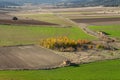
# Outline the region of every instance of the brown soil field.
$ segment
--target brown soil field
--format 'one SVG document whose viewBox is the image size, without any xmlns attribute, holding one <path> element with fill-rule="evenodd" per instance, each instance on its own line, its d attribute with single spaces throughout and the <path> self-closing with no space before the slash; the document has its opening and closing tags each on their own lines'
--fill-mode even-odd
<svg viewBox="0 0 120 80">
<path fill-rule="evenodd" d="M 102 26 L 106 25 L 109 25 L 120 24 L 120 21 L 109 21 L 105 22 L 100 22 L 88 23 L 91 25 L 102 25 L 100 26 L 104 25 Z"/>
<path fill-rule="evenodd" d="M 31 69 L 49 69 L 53 68 L 60 67 L 60 63 L 61 65 L 65 59 L 66 61 L 66 58 L 62 57 L 47 49 L 39 47 L 40 46 L 30 45 L 28 46 L 18 46 L 4 47 L 0 47 L 0 70 L 16 70 Z"/>
<path fill-rule="evenodd" d="M 0 13 L 0 24 L 5 24 L 9 25 L 13 24 L 24 25 L 58 25 L 56 24 L 43 21 L 34 20 L 30 19 L 23 19 L 19 17 L 18 16 L 18 20 L 12 20 L 13 16 L 9 15 L 5 13 Z"/>
<path fill-rule="evenodd" d="M 31 20 L 23 20 L 25 19 L 21 20 L 9 20 L 5 19 L 7 20 L 3 19 L 5 20 L 1 19 L 0 22 L 0 24 L 9 24 L 7 25 L 12 24 L 25 25 L 57 25 L 57 24 L 45 22 L 43 21 Z"/>
<path fill-rule="evenodd" d="M 99 22 L 103 22 L 116 21 L 120 21 L 120 18 L 92 18 L 88 19 L 71 19 L 74 21 L 78 23 L 88 23 Z"/>
<path fill-rule="evenodd" d="M 62 12 L 65 11 L 63 12 L 74 11 L 90 11 L 90 12 L 94 11 L 98 11 L 107 10 L 116 10 L 117 9 L 118 11 L 119 7 L 82 7 L 80 8 L 62 8 L 50 9 L 52 11 L 57 11 L 55 12 L 59 11 L 57 12 Z"/>
<path fill-rule="evenodd" d="M 97 25 L 104 24 L 102 25 L 109 24 L 107 25 L 112 24 L 120 24 L 120 18 L 89 18 L 91 19 L 87 18 L 89 19 L 71 19 L 74 21 L 78 23 L 82 23 L 93 24 Z"/>
<path fill-rule="evenodd" d="M 3 12 L 4 13 L 0 12 L 0 19 L 12 19 L 12 16 L 8 15 L 7 14 Z"/>
</svg>

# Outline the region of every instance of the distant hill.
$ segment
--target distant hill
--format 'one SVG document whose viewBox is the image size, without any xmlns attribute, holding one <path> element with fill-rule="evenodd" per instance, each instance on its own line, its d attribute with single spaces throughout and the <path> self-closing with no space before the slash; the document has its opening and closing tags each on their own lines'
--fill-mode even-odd
<svg viewBox="0 0 120 80">
<path fill-rule="evenodd" d="M 13 2 L 4 1 L 0 1 L 0 7 L 2 8 L 12 6 L 18 6 L 20 5 Z"/>
<path fill-rule="evenodd" d="M 53 4 L 61 2 L 63 0 L 0 0 L 3 1 L 10 2 L 14 3 L 12 2 L 19 4 L 29 3 L 38 4 L 46 3 Z"/>
<path fill-rule="evenodd" d="M 83 6 L 83 7 L 86 6 L 107 6 L 105 7 L 110 6 L 120 6 L 120 0 L 65 0 L 62 4 L 66 6 L 74 6 L 72 7 Z"/>
<path fill-rule="evenodd" d="M 88 6 L 120 6 L 120 0 L 0 0 L 0 7 L 8 6 L 23 5 L 24 5 L 24 3 L 40 4 L 44 4 L 44 3 L 56 5 L 70 7 L 79 7 L 83 6 L 81 7 Z"/>
</svg>

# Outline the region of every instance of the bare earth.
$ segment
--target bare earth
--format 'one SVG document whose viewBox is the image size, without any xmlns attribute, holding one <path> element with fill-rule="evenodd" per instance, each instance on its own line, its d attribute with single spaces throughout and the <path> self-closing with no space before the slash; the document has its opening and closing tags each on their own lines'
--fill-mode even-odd
<svg viewBox="0 0 120 80">
<path fill-rule="evenodd" d="M 12 24 L 25 25 L 58 25 L 56 24 L 50 23 L 42 21 L 32 20 L 0 20 L 0 24 Z"/>
<path fill-rule="evenodd" d="M 47 69 L 59 67 L 63 62 L 63 61 L 67 59 L 65 58 L 55 54 L 51 51 L 47 49 L 39 47 L 40 46 L 36 46 L 30 45 L 32 46 L 23 46 L 7 47 L 0 47 L 0 70 L 7 70 L 11 69 L 9 70 L 25 69 Z"/>
<path fill-rule="evenodd" d="M 11 19 L 13 17 L 4 13 L 1 13 L 0 11 L 0 19 Z"/>
<path fill-rule="evenodd" d="M 114 24 L 120 24 L 120 18 L 93 18 L 89 19 L 71 19 L 74 21 L 78 23 L 83 23 L 97 25 L 105 25 L 109 24 L 107 25 Z"/>
<path fill-rule="evenodd" d="M 117 51 L 101 50 L 88 50 L 88 51 L 74 52 L 56 52 L 56 54 L 58 54 L 67 58 L 67 59 L 71 61 L 71 63 L 81 64 L 85 63 L 89 63 L 92 62 L 105 60 L 118 59 L 120 58 L 120 51 L 119 50 Z"/>
<path fill-rule="evenodd" d="M 18 20 L 12 20 L 12 19 L 14 16 L 9 15 L 5 13 L 0 13 L 0 24 L 5 24 L 9 25 L 13 24 L 22 25 L 58 25 L 56 24 L 43 21 L 41 21 L 30 19 L 23 19 L 20 17 L 18 17 Z"/>
</svg>

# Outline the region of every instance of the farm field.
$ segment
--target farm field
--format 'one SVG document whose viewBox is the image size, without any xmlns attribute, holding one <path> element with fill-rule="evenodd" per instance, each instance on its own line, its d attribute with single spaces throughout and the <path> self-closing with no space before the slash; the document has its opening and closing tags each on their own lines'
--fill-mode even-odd
<svg viewBox="0 0 120 80">
<path fill-rule="evenodd" d="M 63 13 L 58 13 L 61 15 L 67 18 L 74 19 L 84 19 L 97 18 L 119 18 L 120 16 L 119 14 L 106 14 L 102 13 L 88 12 L 65 12 Z"/>
<path fill-rule="evenodd" d="M 73 25 L 73 24 L 63 19 L 52 13 L 48 12 L 49 13 L 40 13 L 26 14 L 21 14 L 23 13 L 19 14 L 19 13 L 15 15 L 17 16 L 29 19 L 29 18 L 32 19 L 43 21 L 44 21 L 48 22 L 62 25 L 66 26 Z"/>
<path fill-rule="evenodd" d="M 45 69 L 51 68 L 55 68 L 60 66 L 61 63 L 61 66 L 64 60 L 65 62 L 66 58 L 63 57 L 55 54 L 54 52 L 36 45 L 27 45 L 25 46 L 14 46 L 0 47 L 0 70 L 23 70 L 25 69 L 30 70 Z M 49 58 L 46 58 L 46 56 L 49 56 Z"/>
<path fill-rule="evenodd" d="M 67 18 L 74 19 L 81 19 L 88 18 L 86 19 L 91 18 L 111 18 L 120 17 L 119 10 L 119 6 L 118 8 L 116 7 L 117 8 L 107 7 L 109 8 L 105 7 L 107 8 L 97 7 L 92 8 L 94 7 L 88 7 L 86 8 L 71 8 L 67 9 L 69 8 L 61 9 L 54 9 L 50 10 L 53 11 Z"/>
<path fill-rule="evenodd" d="M 14 24 L 19 25 L 58 25 L 56 24 L 50 23 L 36 20 L 0 20 L 0 24 L 5 24 L 9 25 L 13 24 L 14 26 Z"/>
<path fill-rule="evenodd" d="M 0 46 L 16 45 L 31 44 L 35 44 L 41 39 L 47 38 L 50 37 L 65 36 L 67 36 L 72 39 L 80 39 L 78 38 L 85 39 L 95 39 L 95 37 L 90 36 L 82 31 L 82 30 L 77 27 L 73 26 L 75 27 L 62 28 L 62 27 L 51 26 L 53 27 L 49 26 L 24 26 L 20 25 L 22 26 L 14 25 L 0 25 Z"/>
<path fill-rule="evenodd" d="M 116 22 L 120 21 L 120 18 L 91 18 L 89 19 L 71 19 L 74 21 L 78 23 L 89 23 L 87 24 L 93 23 L 93 24 L 97 22 L 111 22 L 109 21 L 114 22 L 118 21 Z"/>
<path fill-rule="evenodd" d="M 87 27 L 95 31 L 102 31 L 107 33 L 109 35 L 107 36 L 114 37 L 120 39 L 120 25 L 114 24 L 116 25 L 112 25 L 98 26 L 91 26 Z"/>
<path fill-rule="evenodd" d="M 120 18 L 118 17 L 114 18 L 116 17 L 112 18 L 104 18 L 100 17 L 102 18 L 90 18 L 76 19 L 70 19 L 72 20 L 79 24 L 80 23 L 82 23 L 90 25 L 99 25 L 97 26 L 103 25 L 101 26 L 107 25 L 111 25 L 118 24 L 119 26 L 120 22 L 120 20 L 119 22 Z"/>
<path fill-rule="evenodd" d="M 83 64 L 78 66 L 74 66 L 62 68 L 50 70 L 35 70 L 25 71 L 27 70 L 21 71 L 0 71 L 0 80 L 118 80 L 120 79 L 119 75 L 120 71 L 120 60 L 113 60 L 109 61 L 104 61 L 98 62 L 87 64 Z"/>
<path fill-rule="evenodd" d="M 30 21 L 31 24 L 26 25 L 24 24 L 21 25 L 17 24 L 11 25 L 13 24 L 6 25 L 0 24 L 0 57 L 1 57 L 0 61 L 1 69 L 5 69 L 0 71 L 0 80 L 120 80 L 119 76 L 120 72 L 120 61 L 119 56 L 120 52 L 119 50 L 115 50 L 115 51 L 111 49 L 107 50 L 103 49 L 95 49 L 85 50 L 77 52 L 60 52 L 54 51 L 47 49 L 46 50 L 38 47 L 38 45 L 30 45 L 29 47 L 29 44 L 39 44 L 40 40 L 42 39 L 46 39 L 55 37 L 66 36 L 71 39 L 86 39 L 94 42 L 94 40 L 99 42 L 96 35 L 94 38 L 90 33 L 85 32 L 86 28 L 89 28 L 91 32 L 93 29 L 93 32 L 102 31 L 107 33 L 109 37 L 114 37 L 120 40 L 120 13 L 116 10 L 118 10 L 118 8 L 114 9 L 110 8 L 90 8 L 86 9 L 80 8 L 76 9 L 70 8 L 72 9 L 64 9 L 58 10 L 60 9 L 46 10 L 49 12 L 41 12 L 41 11 L 37 13 L 37 9 L 35 12 L 31 13 L 26 13 L 16 12 L 16 14 L 13 13 L 9 18 L 11 20 L 11 16 L 16 16 L 20 19 L 23 20 L 32 20 L 36 22 L 42 22 L 49 23 L 49 25 L 38 25 L 32 24 L 35 22 Z M 59 68 L 50 70 L 16 70 L 18 69 L 31 69 L 31 65 L 33 69 L 42 69 L 41 64 L 43 67 L 43 63 L 47 69 L 49 66 L 53 66 L 54 63 L 62 63 L 66 61 L 66 59 L 72 63 L 73 61 L 73 64 L 79 63 L 79 61 L 87 63 L 90 61 L 93 61 L 93 63 L 86 64 L 82 64 L 66 67 Z M 4 16 L 7 20 L 8 18 L 8 17 L 2 14 L 1 16 Z M 110 45 L 107 47 L 111 47 L 115 48 L 114 47 Z M 114 60 L 106 60 L 107 59 L 116 59 Z M 103 40 L 103 44 L 107 42 Z M 97 61 L 99 60 L 105 60 L 107 61 Z M 13 70 L 11 69 L 12 67 L 13 66 L 14 66 Z M 10 68 L 11 70 L 6 70 Z M 22 45 L 24 46 L 19 46 Z M 6 58 L 7 55 L 7 60 Z"/>
</svg>

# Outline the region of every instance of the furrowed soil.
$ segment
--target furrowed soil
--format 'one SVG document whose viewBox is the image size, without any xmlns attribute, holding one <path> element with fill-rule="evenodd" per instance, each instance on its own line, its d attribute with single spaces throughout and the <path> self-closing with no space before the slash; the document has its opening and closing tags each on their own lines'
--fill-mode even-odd
<svg viewBox="0 0 120 80">
<path fill-rule="evenodd" d="M 12 20 L 12 19 L 14 16 L 9 15 L 5 13 L 0 13 L 0 24 L 5 24 L 9 25 L 13 24 L 22 25 L 58 25 L 54 23 L 44 22 L 46 21 L 41 21 L 30 19 L 23 19 L 20 17 L 18 17 L 18 20 Z"/>
<path fill-rule="evenodd" d="M 0 24 L 9 24 L 7 25 L 11 24 L 24 25 L 57 25 L 57 24 L 45 22 L 43 21 L 31 20 L 0 20 Z"/>
<path fill-rule="evenodd" d="M 89 19 L 71 19 L 74 21 L 78 23 L 82 23 L 91 24 L 95 25 L 93 24 L 97 25 L 101 25 L 101 22 L 103 26 L 104 25 L 109 24 L 107 25 L 112 24 L 120 24 L 120 18 L 91 18 Z"/>
<path fill-rule="evenodd" d="M 30 45 L 28 46 L 18 46 L 4 47 L 0 47 L 0 70 L 16 70 L 31 69 L 49 69 L 53 68 L 60 67 L 60 66 L 66 58 L 60 56 L 55 54 L 51 51 L 47 49 L 39 47 L 39 46 Z"/>
</svg>

